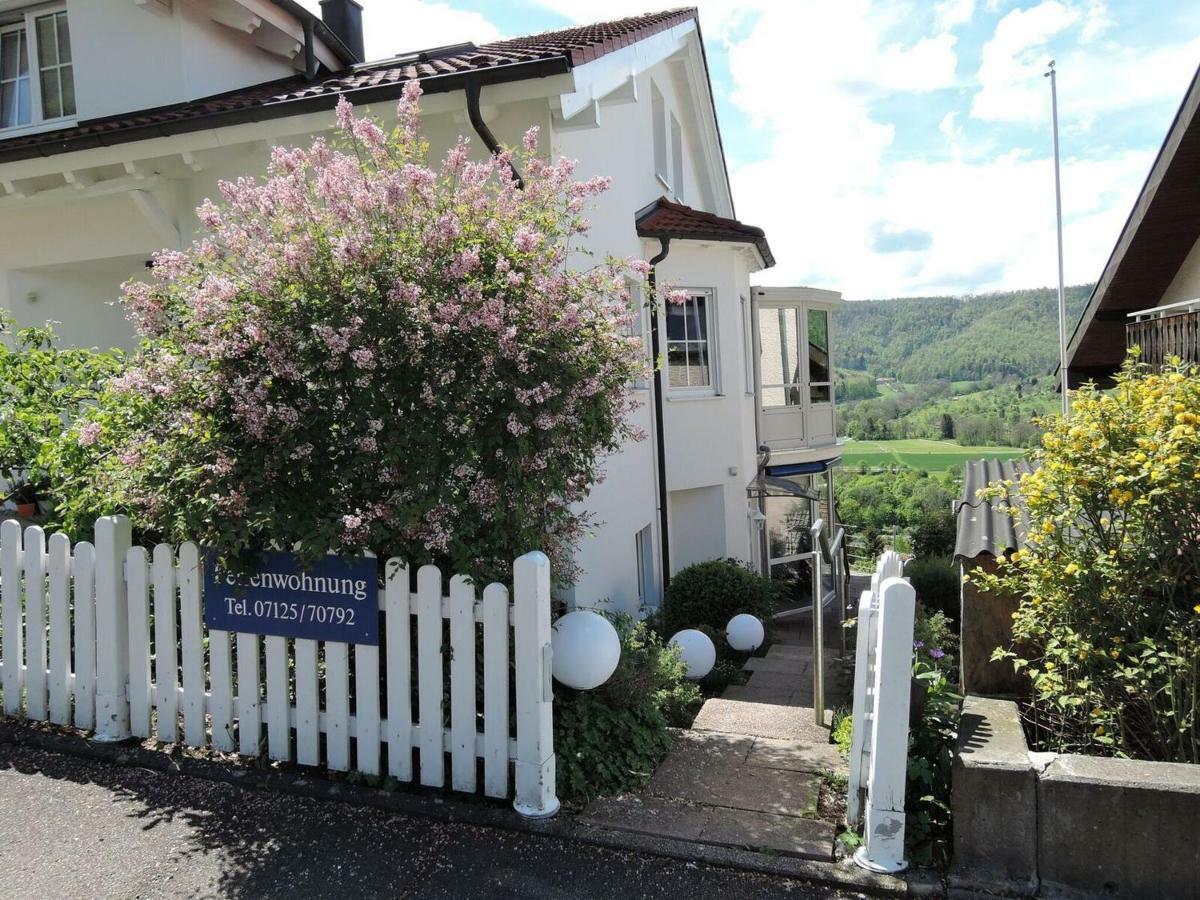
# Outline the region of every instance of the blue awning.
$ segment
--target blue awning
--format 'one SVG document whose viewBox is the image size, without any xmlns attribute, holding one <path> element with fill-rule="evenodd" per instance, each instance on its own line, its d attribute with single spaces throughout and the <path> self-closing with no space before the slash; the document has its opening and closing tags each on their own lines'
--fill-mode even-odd
<svg viewBox="0 0 1200 900">
<path fill-rule="evenodd" d="M 821 474 L 841 462 L 842 458 L 839 456 L 831 458 L 812 462 L 766 466 L 765 474 L 772 476 L 807 475 L 812 474 Z"/>
</svg>

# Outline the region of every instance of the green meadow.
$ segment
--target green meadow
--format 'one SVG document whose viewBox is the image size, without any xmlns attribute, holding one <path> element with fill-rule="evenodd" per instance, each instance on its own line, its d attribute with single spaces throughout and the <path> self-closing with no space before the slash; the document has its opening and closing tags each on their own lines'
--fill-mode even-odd
<svg viewBox="0 0 1200 900">
<path fill-rule="evenodd" d="M 921 439 L 867 441 L 849 440 L 842 445 L 843 465 L 847 468 L 855 468 L 861 465 L 872 467 L 902 465 L 933 472 L 959 468 L 966 460 L 984 458 L 1011 459 L 1023 456 L 1025 452 L 1022 448 L 991 446 L 963 446 L 950 441 Z"/>
</svg>

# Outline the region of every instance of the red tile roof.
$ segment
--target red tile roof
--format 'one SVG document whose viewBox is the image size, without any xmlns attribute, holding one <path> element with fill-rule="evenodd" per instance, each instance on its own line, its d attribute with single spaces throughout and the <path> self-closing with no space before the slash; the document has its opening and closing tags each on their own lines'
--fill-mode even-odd
<svg viewBox="0 0 1200 900">
<path fill-rule="evenodd" d="M 0 162 L 219 126 L 222 119 L 249 120 L 290 115 L 333 106 L 338 95 L 349 94 L 358 103 L 395 97 L 407 80 L 423 80 L 426 93 L 461 89 L 466 75 L 476 74 L 488 81 L 516 80 L 560 73 L 698 17 L 696 8 L 684 8 L 493 42 L 478 47 L 468 44 L 400 56 L 336 73 L 327 73 L 310 82 L 299 75 L 189 102 L 84 122 L 76 127 L 0 140 Z"/>
<path fill-rule="evenodd" d="M 661 198 L 640 211 L 636 217 L 637 232 L 641 237 L 658 238 L 664 237 L 703 241 L 717 241 L 753 244 L 758 250 L 766 267 L 776 264 L 763 229 L 745 224 L 735 219 L 725 218 Z"/>
</svg>

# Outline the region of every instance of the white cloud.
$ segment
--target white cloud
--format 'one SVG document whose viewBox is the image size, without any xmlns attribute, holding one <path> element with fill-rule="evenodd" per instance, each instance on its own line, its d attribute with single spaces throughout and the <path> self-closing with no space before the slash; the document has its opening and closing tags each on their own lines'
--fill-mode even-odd
<svg viewBox="0 0 1200 900">
<path fill-rule="evenodd" d="M 727 51 L 732 83 L 713 86 L 750 119 L 765 157 L 745 164 L 729 160 L 739 217 L 766 229 L 779 265 L 760 276 L 765 283 L 818 285 L 842 290 L 852 298 L 981 291 L 1051 284 L 1056 276 L 1053 180 L 1048 137 L 1033 150 L 1015 148 L 1013 133 L 1024 139 L 1048 120 L 1048 90 L 1041 73 L 1052 54 L 1058 57 L 1065 154 L 1063 170 L 1067 278 L 1074 283 L 1097 277 L 1151 163 L 1153 149 L 1123 151 L 1085 144 L 1079 137 L 1101 117 L 1179 97 L 1200 54 L 1200 39 L 1145 50 L 1120 44 L 1104 0 L 1043 0 L 1021 10 L 1009 0 L 943 0 L 937 6 L 881 0 L 698 0 L 705 40 Z M 464 40 L 488 41 L 500 33 L 483 15 L 418 0 L 365 0 L 370 56 Z M 893 113 L 889 101 L 923 96 L 946 106 L 937 131 L 915 146 L 906 134 L 904 157 L 895 149 L 897 129 L 910 121 Z M 644 12 L 646 0 L 612 0 L 601 10 L 582 0 L 531 0 L 577 23 Z M 984 48 L 978 73 L 960 73 L 955 30 L 983 16 L 1001 17 Z M 969 111 L 951 92 L 967 88 Z M 929 31 L 913 38 L 914 24 L 924 21 Z"/>
<path fill-rule="evenodd" d="M 383 59 L 400 53 L 470 41 L 480 44 L 502 37 L 499 28 L 478 12 L 455 9 L 446 3 L 421 0 L 361 0 L 363 11 L 365 51 L 369 60 Z M 319 0 L 299 0 L 304 5 L 318 14 L 320 10 Z"/>
<path fill-rule="evenodd" d="M 892 41 L 892 12 L 865 2 L 838 4 L 839 9 L 800 3 L 763 13 L 754 29 L 729 47 L 734 86 L 731 98 L 772 136 L 767 158 L 735 167 L 732 175 L 739 216 L 766 229 L 780 264 L 760 277 L 771 284 L 804 283 L 841 289 L 851 298 L 984 291 L 1050 284 L 1056 276 L 1053 181 L 1048 141 L 1035 152 L 970 144 L 959 115 L 951 107 L 938 126 L 944 143 L 927 139 L 923 155 L 901 159 L 893 148 L 898 120 L 887 116 L 889 98 L 957 87 L 954 38 L 942 32 L 903 46 Z M 1069 158 L 1063 161 L 1067 276 L 1073 282 L 1096 278 L 1153 158 L 1150 150 L 1099 153 L 1095 159 Z M 1032 17 L 1008 15 L 993 57 L 1003 48 L 1006 61 L 1040 51 L 1047 38 L 1081 21 L 1081 13 L 1060 3 L 1046 3 Z M 1035 117 L 1045 118 L 1048 99 L 1040 70 L 1035 70 Z M 783 57 L 789 60 L 789 78 L 770 77 Z M 1178 93 L 1187 79 L 1151 89 Z M 1113 86 L 1108 91 L 1129 93 L 1139 88 Z"/>
<path fill-rule="evenodd" d="M 1079 125 L 1086 129 L 1099 117 L 1179 97 L 1200 58 L 1200 37 L 1150 49 L 1129 47 L 1099 38 L 1113 26 L 1105 3 L 1093 1 L 1075 5 L 1048 0 L 1026 10 L 1014 10 L 1005 15 L 984 47 L 978 77 L 979 88 L 972 101 L 971 116 L 987 121 L 1013 123 L 1039 123 L 1048 120 L 1049 94 L 1042 75 L 1050 58 L 1057 58 L 1060 117 L 1066 126 Z"/>
<path fill-rule="evenodd" d="M 975 7 L 975 0 L 943 0 L 935 6 L 934 14 L 937 25 L 941 30 L 949 30 L 969 23 L 974 15 Z"/>
</svg>

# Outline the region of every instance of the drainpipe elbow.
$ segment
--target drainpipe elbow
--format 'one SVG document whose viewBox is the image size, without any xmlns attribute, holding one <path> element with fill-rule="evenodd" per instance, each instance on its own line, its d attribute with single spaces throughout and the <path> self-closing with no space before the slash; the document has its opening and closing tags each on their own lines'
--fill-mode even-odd
<svg viewBox="0 0 1200 900">
<path fill-rule="evenodd" d="M 473 128 L 490 152 L 494 155 L 502 153 L 503 149 L 483 118 L 480 109 L 481 82 L 478 75 L 471 75 L 466 78 L 465 89 L 468 117 Z M 525 183 L 516 166 L 509 159 L 508 166 L 519 189 L 524 189 Z"/>
</svg>

